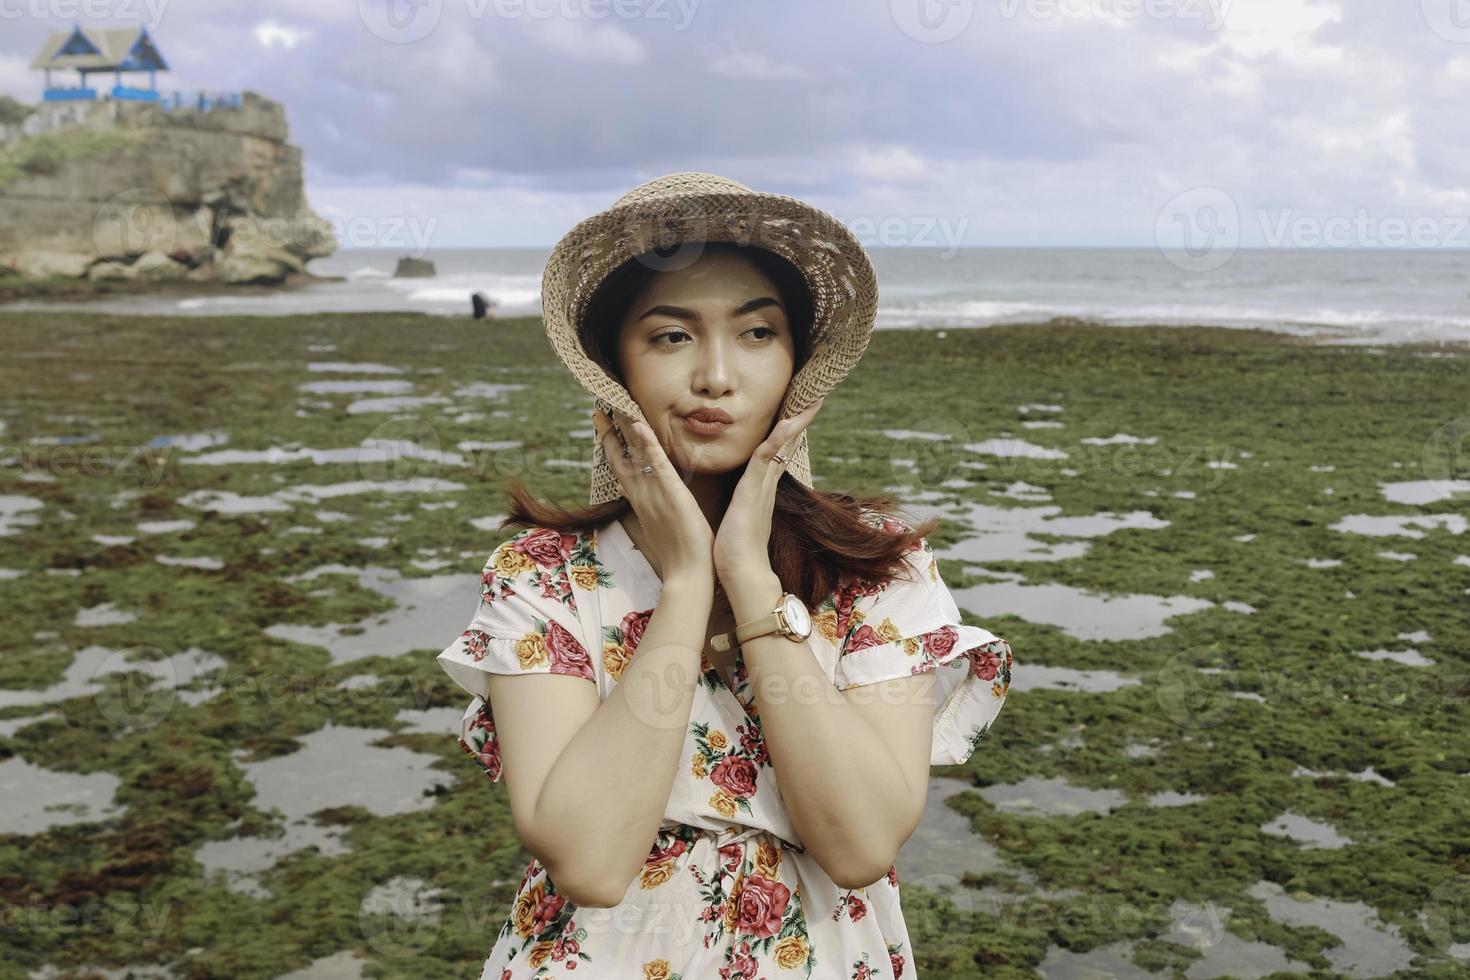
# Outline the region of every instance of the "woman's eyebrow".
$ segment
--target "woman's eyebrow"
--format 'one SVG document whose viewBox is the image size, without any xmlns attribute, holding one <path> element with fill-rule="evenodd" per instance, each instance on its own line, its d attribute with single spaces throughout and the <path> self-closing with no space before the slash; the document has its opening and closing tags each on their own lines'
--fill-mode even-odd
<svg viewBox="0 0 1470 980">
<path fill-rule="evenodd" d="M 695 311 L 685 308 L 669 305 L 657 305 L 652 307 L 639 317 L 640 321 L 652 316 L 664 316 L 687 320 L 697 321 L 701 319 Z M 769 296 L 763 296 L 745 302 L 731 311 L 730 317 L 738 317 L 769 306 L 781 308 L 779 301 Z"/>
</svg>

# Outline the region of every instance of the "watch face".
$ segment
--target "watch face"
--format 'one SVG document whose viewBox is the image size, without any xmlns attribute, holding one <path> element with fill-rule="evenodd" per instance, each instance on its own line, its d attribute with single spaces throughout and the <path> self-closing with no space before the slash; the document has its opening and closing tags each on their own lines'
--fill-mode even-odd
<svg viewBox="0 0 1470 980">
<path fill-rule="evenodd" d="M 795 635 L 802 638 L 807 637 L 810 633 L 812 625 L 808 610 L 798 597 L 788 594 L 785 600 L 784 613 L 787 623 Z"/>
</svg>

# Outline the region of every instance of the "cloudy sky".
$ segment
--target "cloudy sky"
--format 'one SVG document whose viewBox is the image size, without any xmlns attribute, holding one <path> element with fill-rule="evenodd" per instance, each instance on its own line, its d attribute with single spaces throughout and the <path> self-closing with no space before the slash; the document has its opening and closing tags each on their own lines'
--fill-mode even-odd
<svg viewBox="0 0 1470 980">
<path fill-rule="evenodd" d="M 1470 246 L 1459 217 L 1470 213 L 1470 0 L 0 0 L 0 90 L 35 101 L 42 81 L 27 65 L 49 32 L 83 19 L 101 25 L 148 24 L 172 70 L 159 81 L 163 89 L 255 90 L 286 104 L 293 141 L 305 149 L 309 200 L 324 217 L 372 230 L 365 244 L 402 248 L 416 232 L 436 246 L 549 246 L 573 224 L 646 179 L 681 170 L 713 171 L 763 190 L 805 197 L 849 223 L 869 245 L 1154 245 L 1172 228 L 1236 219 L 1241 244 L 1313 244 L 1313 228 L 1360 246 L 1389 245 L 1397 223 L 1417 223 L 1420 244 Z"/>
</svg>

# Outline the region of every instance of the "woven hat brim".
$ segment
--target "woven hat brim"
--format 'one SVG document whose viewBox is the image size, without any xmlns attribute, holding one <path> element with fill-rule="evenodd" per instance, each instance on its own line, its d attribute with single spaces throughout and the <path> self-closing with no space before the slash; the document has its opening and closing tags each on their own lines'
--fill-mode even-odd
<svg viewBox="0 0 1470 980">
<path fill-rule="evenodd" d="M 790 382 L 777 418 L 795 416 L 837 386 L 859 361 L 870 339 L 878 303 L 877 277 L 865 248 L 842 222 L 821 209 L 789 196 L 745 190 L 685 191 L 615 205 L 577 224 L 555 245 L 546 265 L 542 285 L 543 316 L 552 347 L 574 376 L 600 403 L 647 422 L 628 390 L 584 352 L 577 328 L 591 298 L 606 276 L 629 259 L 659 249 L 649 261 L 658 269 L 679 268 L 697 259 L 701 242 L 726 242 L 763 247 L 788 260 L 801 272 L 811 293 L 813 312 L 810 357 Z M 602 503 L 624 495 L 600 448 L 594 445 L 590 503 Z M 807 432 L 803 432 L 788 460 L 787 471 L 802 485 L 813 487 Z"/>
</svg>

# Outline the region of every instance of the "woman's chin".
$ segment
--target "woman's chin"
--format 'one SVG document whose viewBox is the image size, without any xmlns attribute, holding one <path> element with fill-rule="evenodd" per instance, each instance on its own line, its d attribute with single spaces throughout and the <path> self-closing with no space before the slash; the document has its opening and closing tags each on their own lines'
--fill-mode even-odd
<svg viewBox="0 0 1470 980">
<path fill-rule="evenodd" d="M 695 446 L 697 447 L 681 447 L 670 455 L 670 460 L 681 473 L 705 477 L 722 476 L 741 469 L 749 460 L 753 449 L 743 454 L 723 447 Z"/>
</svg>

